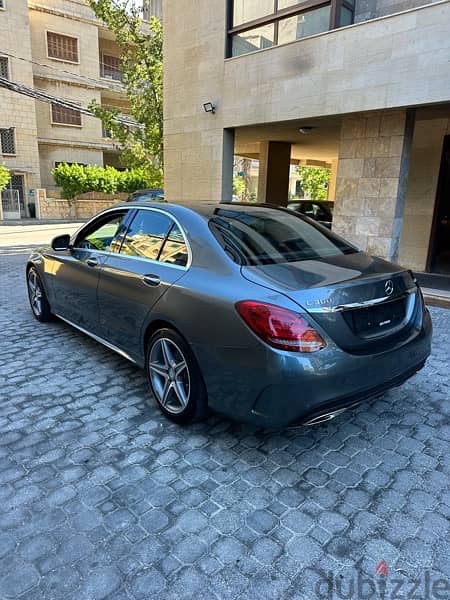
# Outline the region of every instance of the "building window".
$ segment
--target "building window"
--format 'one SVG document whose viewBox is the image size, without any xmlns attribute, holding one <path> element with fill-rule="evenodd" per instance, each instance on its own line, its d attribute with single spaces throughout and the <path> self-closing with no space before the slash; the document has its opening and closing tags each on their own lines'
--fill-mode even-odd
<svg viewBox="0 0 450 600">
<path fill-rule="evenodd" d="M 10 128 L 8 129 L 0 129 L 0 138 L 1 150 L 2 154 L 15 155 L 16 153 L 15 128 Z"/>
<path fill-rule="evenodd" d="M 4 78 L 9 80 L 10 79 L 9 72 L 9 61 L 8 57 L 0 56 L 0 76 Z"/>
<path fill-rule="evenodd" d="M 51 32 L 47 32 L 47 47 L 48 57 L 66 62 L 77 63 L 79 62 L 78 47 L 78 39 L 73 37 L 68 36 Z"/>
<path fill-rule="evenodd" d="M 82 123 L 81 112 L 75 109 L 68 108 L 55 104 L 51 104 L 51 116 L 53 124 L 81 127 Z"/>
<path fill-rule="evenodd" d="M 102 137 L 105 138 L 112 139 L 112 133 L 110 129 L 104 126 L 106 125 L 102 124 Z"/>
<path fill-rule="evenodd" d="M 121 65 L 121 61 L 119 57 L 102 54 L 101 57 L 102 61 L 100 67 L 101 77 L 118 81 L 122 81 L 123 77 L 123 74 Z"/>
<path fill-rule="evenodd" d="M 324 32 L 335 28 L 352 24 L 354 17 L 354 0 L 230 0 L 229 17 L 229 43 L 228 56 L 237 56 L 258 50 L 295 41 L 302 38 Z"/>
<path fill-rule="evenodd" d="M 6 0 L 0 0 L 0 9 L 5 9 L 6 7 Z"/>
</svg>

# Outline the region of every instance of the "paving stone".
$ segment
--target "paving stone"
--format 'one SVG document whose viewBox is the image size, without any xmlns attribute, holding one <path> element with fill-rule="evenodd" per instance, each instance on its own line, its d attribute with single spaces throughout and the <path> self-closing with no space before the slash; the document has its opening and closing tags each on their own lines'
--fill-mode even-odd
<svg viewBox="0 0 450 600">
<path fill-rule="evenodd" d="M 195 533 L 200 531 L 205 528 L 208 523 L 208 519 L 198 510 L 190 510 L 184 511 L 177 520 L 177 524 L 180 529 L 185 532 L 190 533 Z"/>
<path fill-rule="evenodd" d="M 289 556 L 303 565 L 308 566 L 317 564 L 322 554 L 321 546 L 317 542 L 310 538 L 301 536 L 296 536 L 287 543 L 286 549 Z"/>
<path fill-rule="evenodd" d="M 247 525 L 251 528 L 256 532 L 262 534 L 266 534 L 273 529 L 276 525 L 277 519 L 266 510 L 257 510 L 252 512 L 248 515 L 246 519 Z"/>
<path fill-rule="evenodd" d="M 224 564 L 233 563 L 242 558 L 246 554 L 247 550 L 246 546 L 241 542 L 232 537 L 222 537 L 213 545 L 212 550 L 213 554 Z"/>
<path fill-rule="evenodd" d="M 140 519 L 140 522 L 143 528 L 150 533 L 157 533 L 166 527 L 169 523 L 169 518 L 165 512 L 161 510 L 157 509 L 152 509 L 144 514 Z"/>
<path fill-rule="evenodd" d="M 46 555 L 55 550 L 55 541 L 49 536 L 41 534 L 22 542 L 19 547 L 18 550 L 22 557 L 31 562 L 41 557 Z"/>
<path fill-rule="evenodd" d="M 137 600 L 147 600 L 152 597 L 157 597 L 158 594 L 161 594 L 161 590 L 165 587 L 165 579 L 159 571 L 152 567 L 143 570 L 133 575 L 129 588 L 133 598 Z"/>
<path fill-rule="evenodd" d="M 84 581 L 80 591 L 80 597 L 92 600 L 103 600 L 111 594 L 114 594 L 121 585 L 122 581 L 122 576 L 118 569 L 113 567 L 103 567 L 97 569 L 84 579 Z M 117 594 L 113 597 L 117 598 Z"/>
<path fill-rule="evenodd" d="M 182 539 L 174 548 L 174 555 L 183 563 L 190 564 L 195 562 L 206 553 L 207 549 L 206 543 L 196 536 L 189 536 Z"/>
<path fill-rule="evenodd" d="M 35 586 L 39 581 L 39 576 L 37 570 L 30 565 L 25 564 L 18 566 L 12 571 L 4 576 L 0 580 L 0 592 L 7 598 L 15 598 L 25 593 Z"/>
<path fill-rule="evenodd" d="M 14 538 L 11 534 L 6 533 L 4 534 L 0 534 L 0 559 L 13 551 L 16 545 L 16 542 Z"/>
<path fill-rule="evenodd" d="M 253 545 L 252 552 L 255 558 L 262 563 L 266 565 L 272 565 L 283 552 L 283 545 L 276 542 L 269 538 L 259 538 Z"/>
</svg>

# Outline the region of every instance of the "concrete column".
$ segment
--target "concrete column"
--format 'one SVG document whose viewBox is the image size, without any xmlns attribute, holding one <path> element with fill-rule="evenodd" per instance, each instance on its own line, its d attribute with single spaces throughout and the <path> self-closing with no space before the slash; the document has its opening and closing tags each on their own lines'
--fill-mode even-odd
<svg viewBox="0 0 450 600">
<path fill-rule="evenodd" d="M 288 199 L 290 167 L 291 143 L 270 141 L 260 143 L 259 168 L 258 202 L 287 206 Z"/>
<path fill-rule="evenodd" d="M 398 260 L 398 250 L 403 221 L 403 216 L 415 118 L 415 111 L 400 111 L 379 112 L 344 118 L 341 132 L 333 225 L 334 230 L 371 254 L 381 256 L 393 261 Z"/>
</svg>

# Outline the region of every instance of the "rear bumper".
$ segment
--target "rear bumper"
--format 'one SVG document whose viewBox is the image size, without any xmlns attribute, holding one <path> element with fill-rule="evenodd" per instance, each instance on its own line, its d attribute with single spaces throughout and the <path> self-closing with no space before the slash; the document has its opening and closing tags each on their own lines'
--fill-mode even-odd
<svg viewBox="0 0 450 600">
<path fill-rule="evenodd" d="M 322 404 L 314 411 L 289 424 L 290 428 L 303 425 L 316 424 L 322 421 L 325 421 L 348 409 L 353 407 L 364 401 L 378 397 L 388 390 L 401 385 L 423 368 L 425 364 L 425 360 L 401 374 L 380 384 L 370 388 L 362 390 L 352 394 L 337 398 L 331 402 Z"/>
<path fill-rule="evenodd" d="M 348 354 L 331 343 L 323 350 L 310 355 L 291 353 L 269 349 L 261 344 L 259 348 L 235 351 L 231 349 L 217 350 L 203 359 L 199 355 L 199 363 L 208 367 L 204 371 L 211 407 L 239 420 L 270 428 L 297 426 L 324 413 L 352 406 L 363 401 L 380 395 L 387 390 L 401 384 L 423 367 L 431 351 L 432 324 L 427 310 L 423 317 L 420 330 L 414 330 L 409 338 L 399 347 L 382 353 L 369 355 L 356 355 Z"/>
</svg>

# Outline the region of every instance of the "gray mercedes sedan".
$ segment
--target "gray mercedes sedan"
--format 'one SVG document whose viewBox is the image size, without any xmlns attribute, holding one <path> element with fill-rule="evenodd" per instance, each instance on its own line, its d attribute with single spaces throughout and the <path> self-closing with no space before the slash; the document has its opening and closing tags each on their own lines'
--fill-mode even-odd
<svg viewBox="0 0 450 600">
<path fill-rule="evenodd" d="M 44 322 L 56 316 L 145 369 L 150 389 L 164 415 L 180 425 L 203 418 L 210 408 L 236 419 L 267 427 L 295 426 L 325 422 L 359 402 L 377 396 L 408 379 L 423 367 L 430 352 L 432 323 L 413 273 L 403 268 L 366 254 L 325 228 L 294 211 L 266 205 L 198 203 L 189 206 L 140 202 L 129 202 L 101 212 L 73 235 L 57 236 L 50 246 L 33 252 L 27 264 L 27 281 L 31 308 L 37 320 Z"/>
</svg>

